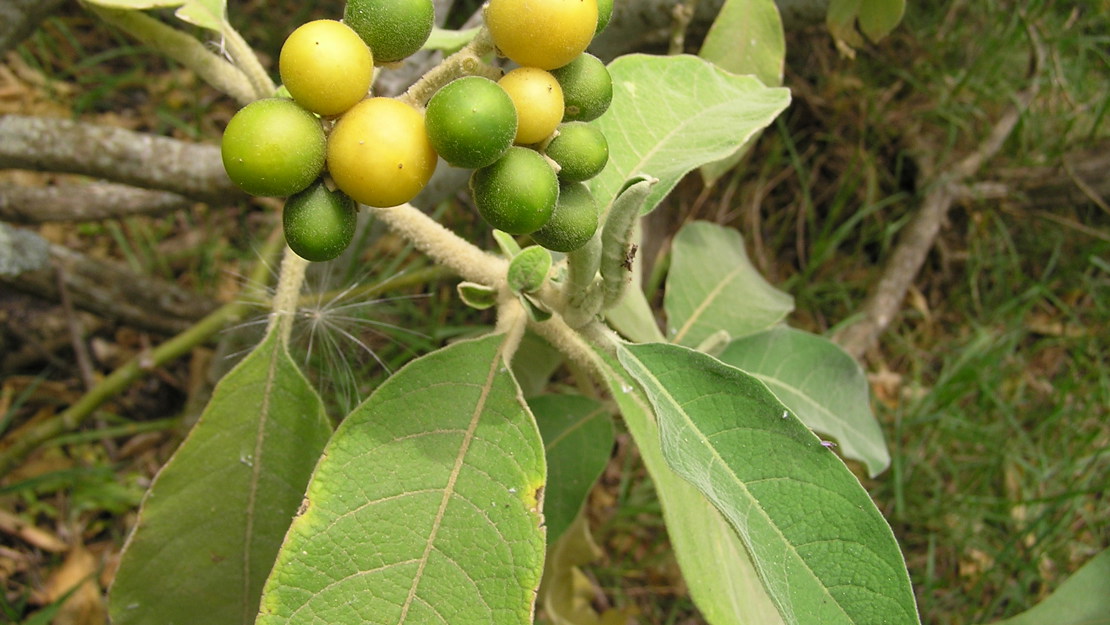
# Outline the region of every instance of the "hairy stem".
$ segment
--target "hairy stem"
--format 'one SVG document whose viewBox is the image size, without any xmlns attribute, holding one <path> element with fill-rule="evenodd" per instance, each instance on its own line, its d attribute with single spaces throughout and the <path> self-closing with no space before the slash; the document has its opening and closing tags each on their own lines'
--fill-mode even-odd
<svg viewBox="0 0 1110 625">
<path fill-rule="evenodd" d="M 181 63 L 196 72 L 201 78 L 220 91 L 227 94 L 241 104 L 249 103 L 258 97 L 256 88 L 250 74 L 230 63 L 210 50 L 201 42 L 189 35 L 139 11 L 110 9 L 92 5 L 84 5 L 106 22 L 119 28 L 159 52 Z"/>
<path fill-rule="evenodd" d="M 446 58 L 439 64 L 426 73 L 403 94 L 397 98 L 415 107 L 423 107 L 439 88 L 460 77 L 470 75 L 480 75 L 494 80 L 500 76 L 500 70 L 486 64 L 482 57 L 492 52 L 494 48 L 487 29 L 483 27 L 475 37 L 462 49 Z"/>
<path fill-rule="evenodd" d="M 272 304 L 272 312 L 268 332 L 279 331 L 282 342 L 287 344 L 291 333 L 301 290 L 304 282 L 306 270 L 309 262 L 298 255 L 286 245 L 279 276 L 279 280 Z"/>
<path fill-rule="evenodd" d="M 223 43 L 238 67 L 246 76 L 254 92 L 252 100 L 274 96 L 276 86 L 263 66 L 254 51 L 226 19 L 222 20 L 220 33 L 223 38 Z"/>
<path fill-rule="evenodd" d="M 501 290 L 505 287 L 505 278 L 508 265 L 507 261 L 484 251 L 449 230 L 421 211 L 408 204 L 387 208 L 370 208 L 374 217 L 384 223 L 394 232 L 411 243 L 430 258 L 464 279 Z"/>
</svg>

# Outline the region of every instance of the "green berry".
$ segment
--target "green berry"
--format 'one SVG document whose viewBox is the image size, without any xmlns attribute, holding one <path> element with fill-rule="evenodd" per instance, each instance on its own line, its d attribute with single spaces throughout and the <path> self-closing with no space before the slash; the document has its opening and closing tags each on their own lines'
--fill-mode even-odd
<svg viewBox="0 0 1110 625">
<path fill-rule="evenodd" d="M 593 125 L 583 122 L 570 122 L 559 125 L 558 134 L 546 147 L 545 154 L 560 166 L 559 175 L 560 180 L 567 182 L 583 181 L 592 178 L 603 170 L 608 161 L 609 153 L 607 141 L 603 133 Z"/>
<path fill-rule="evenodd" d="M 302 190 L 319 177 L 325 162 L 325 136 L 318 118 L 291 100 L 276 98 L 267 98 L 250 103 L 235 114 L 226 127 L 221 143 L 221 155 L 226 172 L 234 183 L 248 193 L 259 196 L 288 196 Z"/>
<path fill-rule="evenodd" d="M 419 50 L 428 39 L 434 25 L 434 9 L 433 0 L 348 0 L 344 12 L 344 22 L 360 35 L 372 52 L 375 63 L 382 64 L 400 61 Z"/>
<path fill-rule="evenodd" d="M 613 93 L 612 78 L 604 63 L 591 54 L 583 53 L 566 66 L 551 71 L 563 90 L 564 100 L 564 112 L 563 121 L 590 121 L 602 115 L 611 104 Z"/>
<path fill-rule="evenodd" d="M 493 164 L 475 171 L 470 178 L 470 190 L 479 214 L 492 227 L 514 235 L 529 234 L 541 228 L 550 217 L 558 200 L 559 190 L 558 179 L 553 169 L 542 155 L 528 148 L 513 146 Z"/>
<path fill-rule="evenodd" d="M 614 5 L 614 0 L 597 0 L 598 12 L 598 19 L 595 34 L 601 33 L 607 26 L 611 19 Z"/>
<path fill-rule="evenodd" d="M 321 180 L 287 199 L 283 212 L 283 226 L 287 244 L 293 251 L 306 260 L 320 262 L 333 259 L 340 255 L 351 243 L 356 227 L 357 208 L 355 202 L 341 191 L 330 191 Z"/>
<path fill-rule="evenodd" d="M 501 157 L 512 144 L 517 131 L 517 115 L 512 99 L 496 82 L 480 76 L 470 76 L 455 80 L 438 90 L 429 101 L 425 114 L 425 121 L 428 137 L 436 151 L 445 161 L 454 166 L 475 169 L 489 165 Z"/>
<path fill-rule="evenodd" d="M 594 235 L 599 225 L 599 208 L 589 189 L 582 183 L 561 184 L 558 203 L 551 217 L 543 227 L 531 234 L 532 240 L 549 250 L 563 252 L 570 252 L 578 249 L 587 243 Z"/>
</svg>

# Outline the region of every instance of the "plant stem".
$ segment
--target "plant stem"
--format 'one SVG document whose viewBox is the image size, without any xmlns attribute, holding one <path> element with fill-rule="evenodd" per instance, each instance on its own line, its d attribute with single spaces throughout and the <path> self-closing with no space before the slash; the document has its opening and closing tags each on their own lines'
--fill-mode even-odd
<svg viewBox="0 0 1110 625">
<path fill-rule="evenodd" d="M 384 223 L 393 231 L 436 262 L 464 279 L 501 290 L 506 288 L 505 279 L 508 263 L 505 259 L 490 254 L 463 239 L 418 209 L 408 204 L 387 208 L 370 208 L 374 217 Z"/>
<path fill-rule="evenodd" d="M 224 39 L 223 43 L 238 67 L 247 77 L 254 91 L 254 100 L 273 96 L 276 90 L 276 86 L 252 49 L 242 37 L 240 33 L 232 27 L 225 17 L 221 24 L 220 34 Z"/>
<path fill-rule="evenodd" d="M 20 433 L 0 455 L 0 476 L 5 475 L 21 463 L 25 457 L 45 442 L 63 433 L 78 428 L 99 406 L 124 390 L 132 383 L 161 366 L 184 355 L 230 324 L 239 320 L 258 304 L 251 295 L 221 306 L 187 329 L 152 350 L 139 354 L 104 378 L 62 413 Z M 277 228 L 263 249 L 261 258 L 248 277 L 248 284 L 261 284 L 266 281 L 271 263 L 280 250 L 284 240 Z"/>
<path fill-rule="evenodd" d="M 267 333 L 277 331 L 283 343 L 287 344 L 290 337 L 308 262 L 286 246 L 280 270 L 278 285 L 271 306 L 272 313 Z"/>
<path fill-rule="evenodd" d="M 220 91 L 227 94 L 242 105 L 257 99 L 256 88 L 248 73 L 228 62 L 210 50 L 201 42 L 189 35 L 139 11 L 110 9 L 92 5 L 83 5 L 104 20 L 159 52 L 181 63 L 196 72 L 201 78 Z"/>
<path fill-rule="evenodd" d="M 481 58 L 492 52 L 494 47 L 487 28 L 482 27 L 476 36 L 464 47 L 444 60 L 426 73 L 403 94 L 397 98 L 415 107 L 423 107 L 438 89 L 459 77 L 469 75 L 480 75 L 494 80 L 500 76 L 500 70 L 485 63 Z"/>
</svg>

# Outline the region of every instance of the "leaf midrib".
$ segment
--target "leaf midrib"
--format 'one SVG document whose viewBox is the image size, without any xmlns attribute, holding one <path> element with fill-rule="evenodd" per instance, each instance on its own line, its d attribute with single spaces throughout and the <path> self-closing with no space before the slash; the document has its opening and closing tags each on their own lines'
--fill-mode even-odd
<svg viewBox="0 0 1110 625">
<path fill-rule="evenodd" d="M 767 524 L 790 549 L 803 567 L 817 581 L 820 588 L 846 617 L 851 618 L 833 595 L 829 593 L 827 588 L 816 573 L 802 557 L 798 556 L 791 542 L 784 536 L 776 523 L 767 514 L 760 500 L 749 491 L 745 483 L 737 478 L 729 465 L 699 428 L 695 425 L 681 405 L 666 389 L 659 379 L 645 366 L 641 360 L 625 348 L 624 352 L 630 356 L 644 375 L 653 382 L 658 394 L 674 407 L 689 430 L 693 432 L 703 447 L 709 449 L 713 460 L 722 466 L 729 468 L 728 474 L 734 482 L 748 497 L 759 511 Z M 660 440 L 662 441 L 663 428 L 660 426 Z M 769 595 L 776 596 L 768 589 Z M 753 564 L 757 564 L 756 560 L 753 556 Z"/>
<path fill-rule="evenodd" d="M 413 574 L 413 580 L 397 621 L 398 625 L 404 623 L 417 591 L 446 512 L 447 507 L 454 493 L 456 483 L 482 415 L 496 376 L 502 361 L 502 351 L 506 343 L 502 343 L 495 357 L 491 361 L 487 376 L 464 436 L 446 485 L 422 554 L 418 561 L 417 571 Z"/>
<path fill-rule="evenodd" d="M 263 386 L 262 401 L 259 410 L 258 426 L 255 433 L 255 441 L 251 467 L 252 471 L 249 486 L 244 535 L 242 568 L 243 572 L 242 623 L 248 625 L 254 622 L 254 612 L 251 599 L 253 593 L 251 588 L 252 552 L 251 545 L 253 541 L 258 488 L 261 477 L 265 434 L 271 408 L 271 399 L 277 375 L 278 361 L 281 356 L 280 345 L 274 345 L 271 350 L 267 371 Z M 267 340 L 276 341 L 272 334 Z"/>
</svg>

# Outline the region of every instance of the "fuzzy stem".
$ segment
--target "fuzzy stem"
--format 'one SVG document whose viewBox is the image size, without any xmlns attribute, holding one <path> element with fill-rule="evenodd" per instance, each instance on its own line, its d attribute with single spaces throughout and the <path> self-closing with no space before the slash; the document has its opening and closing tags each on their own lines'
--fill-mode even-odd
<svg viewBox="0 0 1110 625">
<path fill-rule="evenodd" d="M 238 67 L 247 77 L 254 91 L 254 100 L 273 96 L 276 90 L 276 86 L 250 46 L 242 37 L 239 32 L 232 27 L 225 17 L 222 22 L 220 34 L 224 39 L 223 43 Z"/>
<path fill-rule="evenodd" d="M 449 230 L 421 211 L 408 204 L 387 208 L 369 208 L 374 217 L 384 223 L 394 232 L 411 243 L 430 258 L 462 278 L 500 290 L 506 287 L 507 261 L 484 251 Z"/>
<path fill-rule="evenodd" d="M 506 334 L 506 340 L 501 350 L 502 356 L 506 365 L 510 364 L 519 346 L 527 326 L 527 314 L 521 302 L 513 294 L 506 293 L 498 303 L 496 331 Z"/>
<path fill-rule="evenodd" d="M 279 280 L 272 304 L 272 314 L 267 332 L 279 331 L 282 342 L 287 344 L 290 336 L 302 286 L 309 261 L 302 258 L 286 246 L 280 270 Z"/>
<path fill-rule="evenodd" d="M 106 22 L 122 30 L 157 51 L 179 62 L 193 70 L 206 82 L 235 99 L 239 104 L 246 104 L 258 98 L 255 88 L 247 73 L 211 51 L 201 42 L 189 35 L 139 11 L 110 9 L 92 5 L 83 5 Z"/>
<path fill-rule="evenodd" d="M 500 70 L 486 64 L 481 58 L 493 51 L 494 47 L 487 28 L 483 27 L 475 37 L 463 48 L 446 58 L 438 65 L 427 72 L 398 98 L 415 107 L 423 107 L 439 88 L 460 77 L 470 75 L 478 75 L 495 80 L 500 76 Z"/>
</svg>

